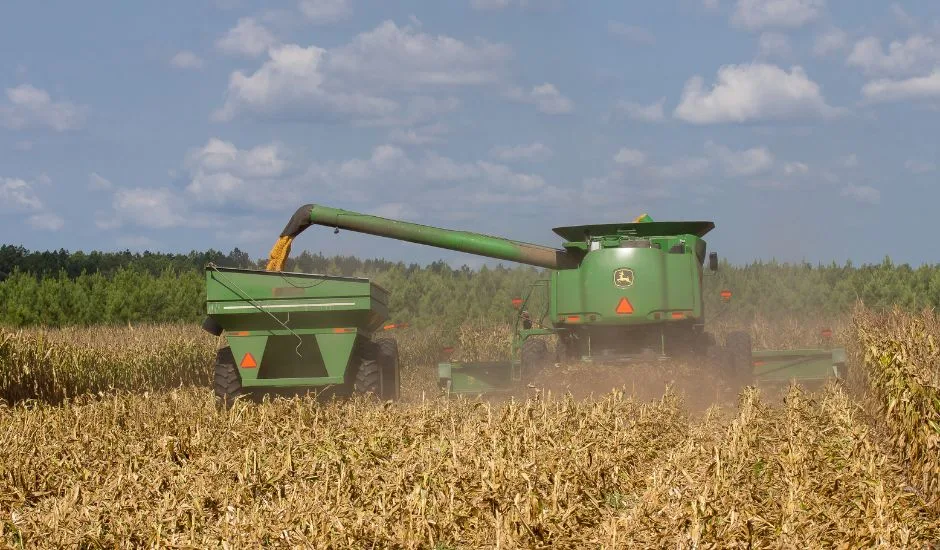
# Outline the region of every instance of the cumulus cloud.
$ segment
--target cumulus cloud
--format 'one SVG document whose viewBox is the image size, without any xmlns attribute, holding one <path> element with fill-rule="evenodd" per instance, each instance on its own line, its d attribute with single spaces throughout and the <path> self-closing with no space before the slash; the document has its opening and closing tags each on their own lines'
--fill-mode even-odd
<svg viewBox="0 0 940 550">
<path fill-rule="evenodd" d="M 764 59 L 775 58 L 789 58 L 792 54 L 792 49 L 789 39 L 785 34 L 774 32 L 763 32 L 759 39 L 759 56 Z"/>
<path fill-rule="evenodd" d="M 859 203 L 875 205 L 880 203 L 881 199 L 880 191 L 870 186 L 864 185 L 859 186 L 857 185 L 849 184 L 842 189 L 841 195 L 852 199 Z"/>
<path fill-rule="evenodd" d="M 0 177 L 0 208 L 17 211 L 34 211 L 41 210 L 43 206 L 42 202 L 35 193 L 33 183 L 19 178 L 10 178 Z"/>
<path fill-rule="evenodd" d="M 204 146 L 188 151 L 184 164 L 192 177 L 185 191 L 198 200 L 220 203 L 232 198 L 250 195 L 249 191 L 256 191 L 267 182 L 282 178 L 288 170 L 290 165 L 282 148 L 277 144 L 267 144 L 244 150 L 238 149 L 233 143 L 212 137 Z"/>
<path fill-rule="evenodd" d="M 800 162 L 789 162 L 784 165 L 784 173 L 789 176 L 803 175 L 809 173 L 809 167 L 807 164 Z"/>
<path fill-rule="evenodd" d="M 34 127 L 46 127 L 61 132 L 80 128 L 84 123 L 87 109 L 68 101 L 53 101 L 47 91 L 26 84 L 6 89 L 7 102 L 0 104 L 0 125 L 16 130 Z"/>
<path fill-rule="evenodd" d="M 400 27 L 389 20 L 372 30 L 358 35 L 348 44 L 328 50 L 314 46 L 304 47 L 294 44 L 269 47 L 268 58 L 252 75 L 236 71 L 230 75 L 226 103 L 213 115 L 216 120 L 229 120 L 243 113 L 272 117 L 312 118 L 317 119 L 351 118 L 355 120 L 396 121 L 401 115 L 401 104 L 387 97 L 390 92 L 490 84 L 502 79 L 505 63 L 510 53 L 508 47 L 480 40 L 468 43 L 446 36 L 425 34 L 410 26 Z M 444 102 L 453 106 L 455 98 Z"/>
<path fill-rule="evenodd" d="M 216 43 L 216 47 L 224 53 L 252 58 L 259 57 L 278 42 L 274 35 L 266 28 L 251 17 L 245 17 L 238 20 L 236 26 L 227 31 Z"/>
<path fill-rule="evenodd" d="M 324 24 L 336 22 L 347 17 L 352 14 L 352 9 L 351 0 L 300 0 L 299 5 L 300 10 L 305 17 L 312 22 L 318 24 Z"/>
<path fill-rule="evenodd" d="M 37 229 L 47 231 L 59 231 L 64 225 L 64 220 L 57 215 L 50 213 L 43 213 L 41 214 L 34 214 L 27 219 L 28 224 Z"/>
<path fill-rule="evenodd" d="M 632 42 L 641 44 L 652 45 L 656 42 L 655 37 L 652 32 L 647 29 L 633 25 L 627 25 L 623 23 L 615 21 L 608 21 L 607 29 L 610 34 Z"/>
<path fill-rule="evenodd" d="M 846 32 L 837 27 L 831 27 L 817 36 L 814 41 L 813 51 L 815 55 L 822 57 L 844 50 L 848 45 L 848 36 Z"/>
<path fill-rule="evenodd" d="M 911 160 L 907 160 L 905 163 L 905 168 L 913 174 L 923 174 L 933 172 L 937 170 L 937 164 L 933 162 L 927 162 Z"/>
<path fill-rule="evenodd" d="M 648 122 L 659 122 L 665 119 L 665 114 L 664 109 L 666 98 L 664 97 L 659 100 L 647 105 L 625 100 L 621 100 L 616 103 L 614 109 L 615 113 L 633 120 Z"/>
<path fill-rule="evenodd" d="M 521 8 L 535 10 L 556 9 L 560 7 L 562 0 L 471 0 L 470 2 L 472 9 L 483 11 L 497 11 L 505 9 L 512 5 L 516 5 Z"/>
<path fill-rule="evenodd" d="M 201 69 L 205 65 L 204 60 L 194 53 L 187 50 L 183 50 L 174 55 L 169 62 L 172 67 L 180 69 Z"/>
<path fill-rule="evenodd" d="M 395 128 L 389 135 L 389 140 L 395 143 L 407 145 L 424 145 L 440 143 L 444 141 L 444 137 L 448 132 L 447 126 L 443 124 L 438 123 L 408 128 Z"/>
<path fill-rule="evenodd" d="M 872 81 L 865 84 L 862 89 L 862 95 L 870 102 L 895 102 L 912 100 L 927 100 L 940 98 L 940 68 L 926 76 L 899 80 L 889 79 L 881 79 Z"/>
<path fill-rule="evenodd" d="M 773 165 L 775 156 L 765 147 L 757 147 L 741 151 L 734 151 L 725 146 L 709 141 L 704 145 L 707 154 L 718 161 L 723 167 L 726 174 L 732 176 L 754 176 L 768 171 Z"/>
<path fill-rule="evenodd" d="M 110 226 L 114 227 L 128 222 L 140 226 L 158 229 L 163 229 L 192 224 L 193 219 L 183 213 L 187 210 L 185 205 L 176 193 L 169 189 L 163 188 L 132 188 L 130 189 L 120 189 L 115 192 L 112 203 L 116 217 L 114 221 L 110 222 Z M 107 228 L 108 222 L 99 223 L 99 228 Z"/>
<path fill-rule="evenodd" d="M 826 10 L 826 0 L 738 0 L 731 21 L 737 26 L 752 30 L 774 27 L 796 28 L 804 25 L 816 19 Z"/>
<path fill-rule="evenodd" d="M 112 182 L 95 172 L 89 174 L 89 182 L 88 187 L 92 190 L 108 190 L 114 187 L 113 186 Z"/>
<path fill-rule="evenodd" d="M 921 73 L 935 66 L 940 62 L 940 44 L 932 38 L 924 35 L 913 35 L 903 42 L 899 41 L 892 41 L 885 50 L 882 46 L 881 40 L 875 37 L 868 37 L 856 42 L 847 60 L 847 64 L 862 69 L 866 74 L 901 75 L 908 75 Z"/>
<path fill-rule="evenodd" d="M 708 158 L 700 157 L 684 157 L 666 165 L 658 166 L 651 166 L 649 170 L 652 175 L 659 178 L 668 179 L 688 179 L 701 176 L 711 167 L 711 162 Z"/>
<path fill-rule="evenodd" d="M 545 160 L 551 157 L 553 153 L 549 147 L 539 142 L 536 142 L 531 144 L 515 146 L 508 146 L 496 147 L 491 150 L 491 155 L 501 160 L 506 161 L 524 160 L 537 161 Z"/>
<path fill-rule="evenodd" d="M 539 111 L 544 113 L 553 115 L 570 113 L 573 109 L 573 102 L 569 99 L 560 93 L 558 89 L 552 84 L 545 83 L 534 87 L 528 93 L 520 88 L 511 88 L 507 95 L 510 99 L 526 103 L 534 104 Z"/>
<path fill-rule="evenodd" d="M 716 82 L 710 90 L 705 90 L 705 80 L 699 76 L 691 78 L 686 84 L 679 104 L 673 113 L 675 117 L 693 124 L 740 123 L 757 120 L 790 118 L 801 116 L 831 116 L 837 114 L 838 110 L 828 105 L 823 96 L 819 85 L 810 79 L 802 67 L 794 66 L 789 72 L 774 65 L 755 63 L 755 64 L 723 66 L 719 69 Z"/>
<path fill-rule="evenodd" d="M 646 153 L 635 149 L 625 148 L 621 148 L 614 157 L 614 161 L 619 164 L 629 167 L 639 167 L 645 165 L 647 161 L 647 157 Z"/>
</svg>

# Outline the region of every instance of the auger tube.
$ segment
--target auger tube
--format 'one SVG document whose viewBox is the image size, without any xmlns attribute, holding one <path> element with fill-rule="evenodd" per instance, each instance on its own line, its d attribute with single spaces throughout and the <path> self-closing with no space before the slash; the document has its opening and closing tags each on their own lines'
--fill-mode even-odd
<svg viewBox="0 0 940 550">
<path fill-rule="evenodd" d="M 267 269 L 273 271 L 282 270 L 294 238 L 311 225 L 319 225 L 385 237 L 498 259 L 552 269 L 571 269 L 579 266 L 579 258 L 563 250 L 470 232 L 445 229 L 395 220 L 308 203 L 297 210 L 283 230 L 277 244 L 272 250 Z"/>
</svg>

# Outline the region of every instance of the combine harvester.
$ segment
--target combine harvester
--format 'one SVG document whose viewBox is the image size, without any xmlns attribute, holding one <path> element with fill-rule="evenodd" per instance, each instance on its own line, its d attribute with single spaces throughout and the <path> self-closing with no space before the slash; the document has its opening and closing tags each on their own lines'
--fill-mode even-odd
<svg viewBox="0 0 940 550">
<path fill-rule="evenodd" d="M 843 375 L 844 349 L 753 351 L 748 332 L 731 332 L 722 347 L 704 330 L 703 279 L 706 270 L 718 270 L 717 253 L 706 254 L 704 236 L 716 226 L 710 221 L 656 222 L 644 215 L 629 223 L 572 226 L 553 229 L 564 240 L 561 250 L 472 232 L 442 229 L 310 204 L 297 209 L 272 251 L 265 273 L 207 267 L 210 318 L 216 328 L 224 327 L 235 357 L 242 357 L 238 370 L 229 369 L 227 353 L 217 368 L 216 392 L 220 393 L 219 370 L 223 371 L 222 394 L 235 373 L 241 375 L 242 385 L 316 385 L 342 383 L 355 388 L 356 371 L 383 356 L 370 348 L 370 333 L 387 317 L 384 292 L 366 281 L 282 273 L 294 237 L 313 224 L 412 242 L 550 269 L 550 277 L 535 282 L 524 297 L 512 301 L 519 311 L 516 320 L 510 362 L 440 362 L 439 383 L 450 394 L 480 394 L 511 390 L 538 380 L 539 373 L 554 362 L 591 361 L 610 363 L 678 358 L 710 360 L 721 375 L 738 384 L 822 380 Z M 327 377 L 311 378 L 311 371 L 323 368 L 321 362 L 305 363 L 304 353 L 289 334 L 322 330 L 313 348 L 336 357 Z M 329 338 L 340 328 L 357 332 L 355 354 L 348 343 L 339 351 Z M 290 304 L 303 293 L 310 301 L 302 306 L 305 315 L 294 312 L 277 292 L 292 292 Z M 238 292 L 219 277 L 237 275 L 248 292 Z M 556 356 L 551 357 L 544 335 L 557 337 Z M 248 350 L 260 367 L 243 363 Z M 226 313 L 225 304 L 237 304 L 239 314 Z M 348 308 L 361 313 L 353 323 Z M 722 299 L 730 300 L 730 292 L 723 291 Z M 245 338 L 254 338 L 251 351 Z M 306 294 L 312 286 L 316 295 Z"/>
</svg>

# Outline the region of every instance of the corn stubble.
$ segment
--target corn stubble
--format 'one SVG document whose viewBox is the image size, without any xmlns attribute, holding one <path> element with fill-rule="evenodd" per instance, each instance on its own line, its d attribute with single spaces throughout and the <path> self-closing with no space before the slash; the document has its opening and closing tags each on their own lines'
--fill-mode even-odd
<svg viewBox="0 0 940 550">
<path fill-rule="evenodd" d="M 940 517 L 936 495 L 936 439 L 922 426 L 937 418 L 927 399 L 936 397 L 936 350 L 916 343 L 940 336 L 935 318 L 898 315 L 893 321 L 861 311 L 837 333 L 859 335 L 852 388 L 867 392 L 861 401 L 837 383 L 811 394 L 793 385 L 781 403 L 749 388 L 737 399 L 694 414 L 676 391 L 655 399 L 634 397 L 629 387 L 581 399 L 545 392 L 502 403 L 435 397 L 432 365 L 439 359 L 440 335 L 407 331 L 400 335 L 407 368 L 403 402 L 378 404 L 359 399 L 321 404 L 309 398 L 236 404 L 230 411 L 220 411 L 203 385 L 208 379 L 216 340 L 188 327 L 121 328 L 68 331 L 0 331 L 3 396 L 11 403 L 0 410 L 0 528 L 5 545 L 32 547 L 389 547 L 393 548 L 572 547 L 760 548 L 765 547 L 927 547 L 940 539 Z M 493 337 L 471 324 L 457 338 L 463 359 L 501 358 L 504 326 Z M 881 352 L 893 352 L 889 369 Z"/>
</svg>

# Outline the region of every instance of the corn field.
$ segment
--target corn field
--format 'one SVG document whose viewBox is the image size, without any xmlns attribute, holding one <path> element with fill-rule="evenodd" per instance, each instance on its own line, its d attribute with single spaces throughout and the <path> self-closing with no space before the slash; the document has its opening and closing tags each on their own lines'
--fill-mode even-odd
<svg viewBox="0 0 940 550">
<path fill-rule="evenodd" d="M 934 313 L 877 315 L 862 310 L 836 323 L 754 321 L 749 327 L 757 347 L 796 347 L 816 344 L 820 328 L 830 327 L 853 355 L 849 384 L 832 383 L 813 393 L 794 385 L 777 395 L 753 388 L 717 400 L 694 365 L 636 373 L 632 382 L 601 380 L 599 372 L 576 369 L 556 391 L 536 391 L 502 402 L 439 397 L 432 371 L 443 344 L 455 345 L 462 359 L 498 359 L 507 356 L 509 327 L 469 324 L 451 339 L 433 331 L 400 332 L 405 400 L 380 405 L 360 399 L 319 403 L 310 398 L 276 399 L 257 404 L 240 402 L 226 412 L 216 407 L 208 387 L 217 339 L 189 325 L 0 331 L 0 485 L 0 539 L 9 547 L 316 548 L 622 548 L 935 547 L 940 539 L 940 399 L 938 395 L 940 323 Z M 734 328 L 730 321 L 710 327 L 719 336 Z"/>
</svg>

